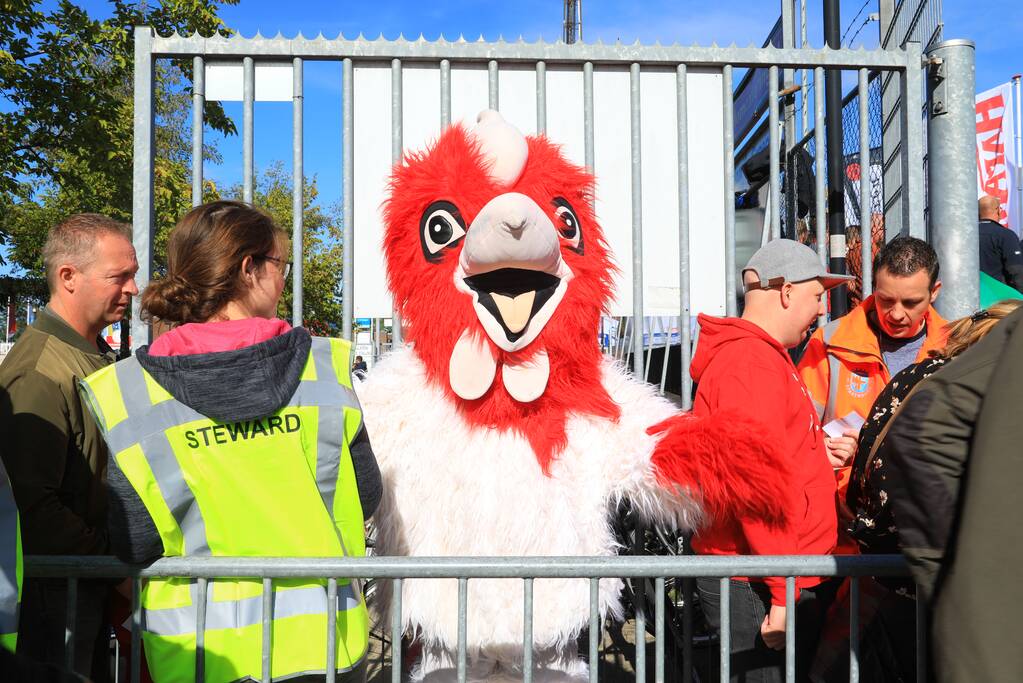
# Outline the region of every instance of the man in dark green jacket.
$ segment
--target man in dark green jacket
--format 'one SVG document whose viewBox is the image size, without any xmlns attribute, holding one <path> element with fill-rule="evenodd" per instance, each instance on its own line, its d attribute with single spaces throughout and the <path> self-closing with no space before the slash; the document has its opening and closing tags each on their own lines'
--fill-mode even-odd
<svg viewBox="0 0 1023 683">
<path fill-rule="evenodd" d="M 1019 681 L 1023 667 L 1023 652 L 1019 640 L 1019 624 L 1023 608 L 1023 586 L 1019 579 L 1023 553 L 1020 537 L 1020 493 L 1023 477 L 1019 408 L 1023 392 L 1023 313 L 1022 308 L 1003 320 L 983 339 L 919 385 L 901 407 L 875 457 L 887 459 L 889 498 L 899 531 L 900 541 L 930 612 L 932 670 L 941 683 Z"/>
<path fill-rule="evenodd" d="M 75 215 L 51 230 L 43 253 L 51 299 L 32 326 L 24 331 L 0 367 L 0 450 L 20 513 L 25 555 L 94 555 L 107 553 L 105 476 L 108 455 L 100 430 L 80 401 L 76 382 L 117 359 L 99 336 L 104 327 L 123 318 L 132 296 L 138 293 L 134 280 L 138 266 L 132 245 L 130 227 L 95 213 Z M 30 579 L 24 582 L 18 644 L 18 651 L 40 662 L 64 663 L 66 586 L 63 580 Z M 75 644 L 75 671 L 100 682 L 110 677 L 105 644 L 110 630 L 104 618 L 109 590 L 105 582 L 84 582 L 79 586 Z"/>
</svg>

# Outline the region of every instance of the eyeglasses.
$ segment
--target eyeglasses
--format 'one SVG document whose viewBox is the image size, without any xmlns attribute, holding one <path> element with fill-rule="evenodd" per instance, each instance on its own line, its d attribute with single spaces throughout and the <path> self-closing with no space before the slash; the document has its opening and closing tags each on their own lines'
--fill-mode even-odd
<svg viewBox="0 0 1023 683">
<path fill-rule="evenodd" d="M 282 271 L 283 278 L 287 279 L 291 271 L 292 265 L 291 261 L 285 261 L 281 258 L 265 255 L 255 257 L 261 259 L 275 262 Z"/>
</svg>

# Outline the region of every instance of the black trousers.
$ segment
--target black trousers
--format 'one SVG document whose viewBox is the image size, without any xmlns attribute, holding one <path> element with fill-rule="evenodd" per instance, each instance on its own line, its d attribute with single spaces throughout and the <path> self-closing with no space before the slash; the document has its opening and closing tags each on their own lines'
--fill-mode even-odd
<svg viewBox="0 0 1023 683">
<path fill-rule="evenodd" d="M 38 662 L 65 666 L 65 631 L 67 623 L 67 584 L 65 580 L 53 579 L 26 579 L 23 585 L 17 648 L 18 653 Z M 80 580 L 78 586 L 74 636 L 74 672 L 91 679 L 95 683 L 106 683 L 111 680 L 109 651 L 110 631 L 108 608 L 110 583 L 106 581 L 92 581 Z"/>
<path fill-rule="evenodd" d="M 730 680 L 739 683 L 779 683 L 785 679 L 785 652 L 769 649 L 761 639 L 760 630 L 771 603 L 769 590 L 763 582 L 730 580 Z M 829 580 L 815 587 L 802 589 L 796 605 L 796 681 L 809 681 L 809 674 L 827 612 L 840 584 L 840 580 Z M 720 633 L 720 579 L 696 579 L 703 612 L 709 624 L 716 632 Z"/>
</svg>

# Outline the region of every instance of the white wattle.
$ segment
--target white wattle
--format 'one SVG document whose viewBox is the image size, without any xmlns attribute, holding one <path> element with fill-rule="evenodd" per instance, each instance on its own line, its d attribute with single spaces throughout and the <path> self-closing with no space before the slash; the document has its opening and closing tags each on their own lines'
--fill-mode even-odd
<svg viewBox="0 0 1023 683">
<path fill-rule="evenodd" d="M 474 400 L 483 396 L 491 386 L 496 375 L 496 361 L 485 342 L 465 329 L 453 348 L 449 363 L 449 383 L 456 395 L 465 400 Z"/>
<path fill-rule="evenodd" d="M 550 371 L 549 359 L 546 351 L 541 348 L 530 360 L 520 364 L 503 364 L 502 369 L 502 379 L 506 390 L 517 402 L 526 403 L 534 401 L 544 393 L 549 379 Z"/>
</svg>

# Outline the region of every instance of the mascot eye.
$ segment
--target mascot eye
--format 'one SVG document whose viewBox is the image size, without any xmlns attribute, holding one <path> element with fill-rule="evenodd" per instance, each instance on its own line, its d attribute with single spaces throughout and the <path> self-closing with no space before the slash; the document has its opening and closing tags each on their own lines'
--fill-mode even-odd
<svg viewBox="0 0 1023 683">
<path fill-rule="evenodd" d="M 464 222 L 457 208 L 453 203 L 446 201 L 438 201 L 433 203 L 424 211 L 420 223 L 420 235 L 424 256 L 428 261 L 437 262 L 442 258 L 442 250 L 455 245 L 465 234 L 465 227 Z"/>
<path fill-rule="evenodd" d="M 578 218 L 569 202 L 563 198 L 558 197 L 553 200 L 555 208 L 555 226 L 563 239 L 567 242 L 567 246 L 578 253 L 583 254 L 583 246 L 581 226 Z"/>
</svg>

